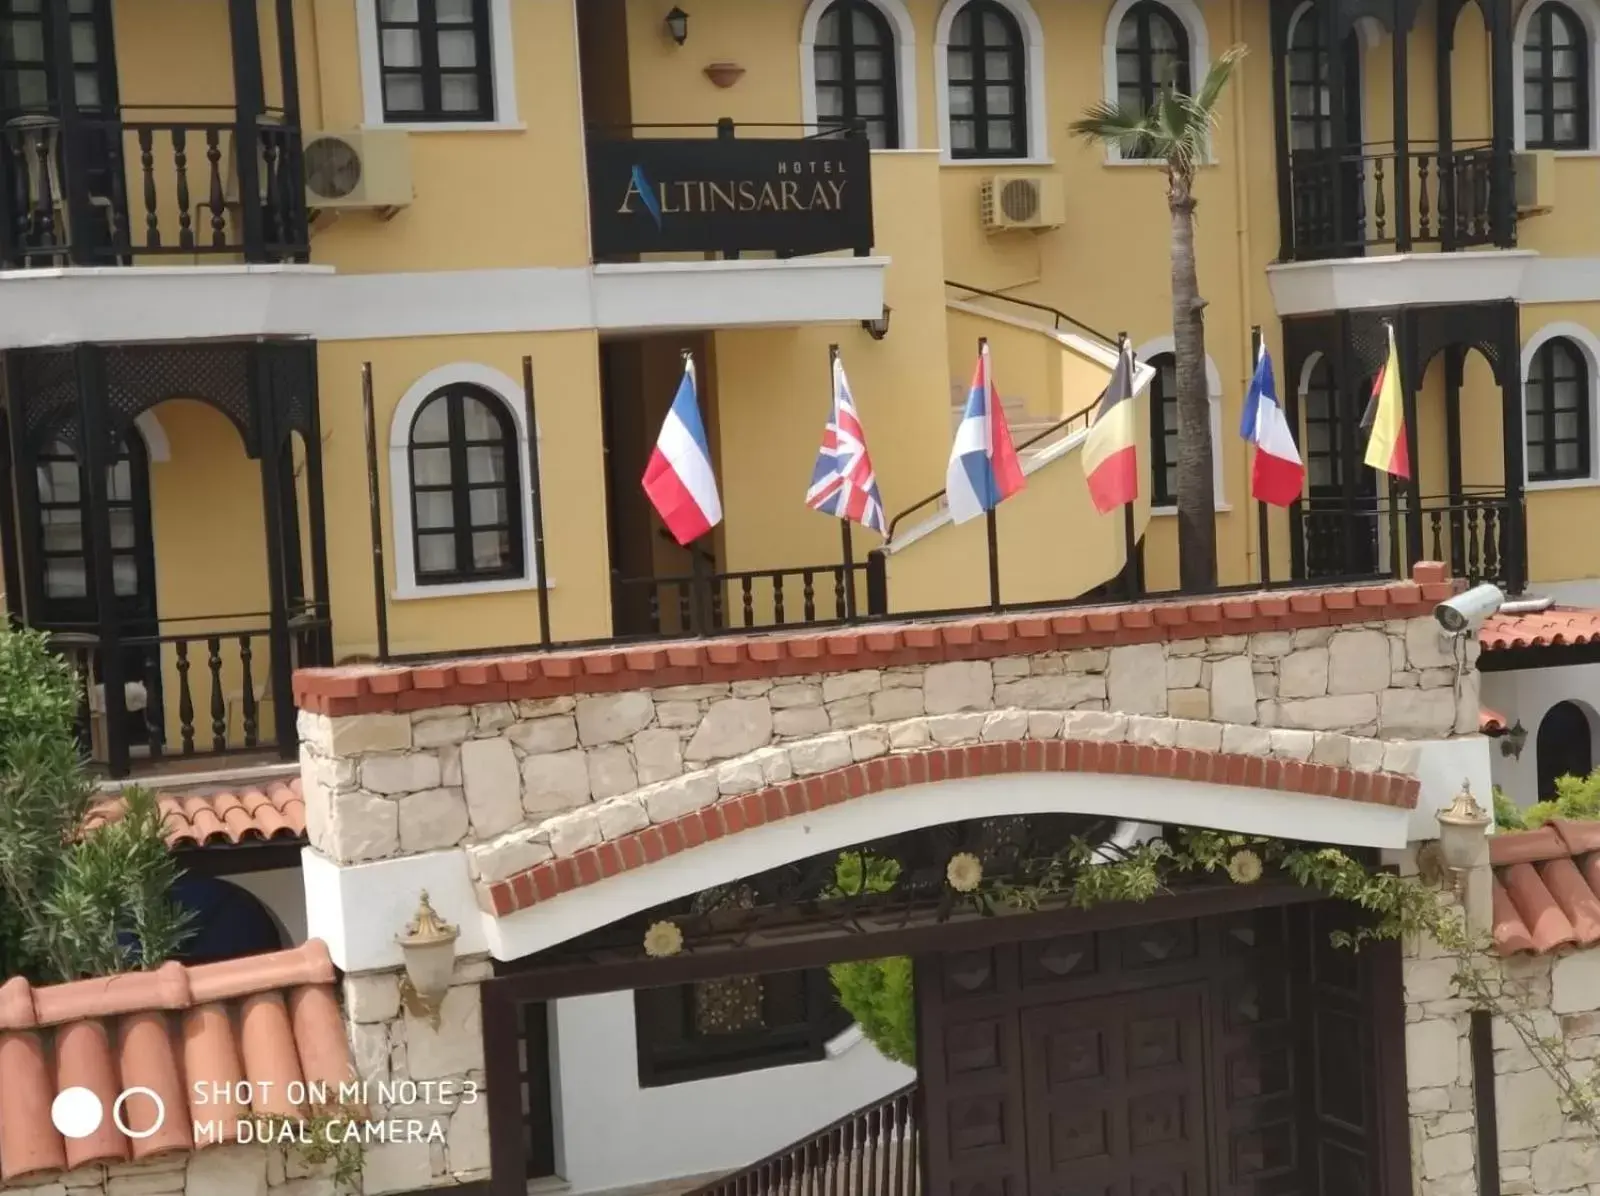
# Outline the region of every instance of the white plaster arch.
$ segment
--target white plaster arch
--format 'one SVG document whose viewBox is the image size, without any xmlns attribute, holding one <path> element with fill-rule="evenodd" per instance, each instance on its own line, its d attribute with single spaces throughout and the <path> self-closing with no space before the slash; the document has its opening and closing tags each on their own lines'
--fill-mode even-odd
<svg viewBox="0 0 1600 1196">
<path fill-rule="evenodd" d="M 1593 154 L 1600 151 L 1600 78 L 1596 72 L 1600 55 L 1600 0 L 1555 0 L 1573 12 L 1585 30 L 1588 56 L 1587 71 L 1590 93 L 1588 97 L 1589 127 L 1585 132 L 1587 145 L 1581 149 L 1556 152 L 1574 154 Z M 1526 104 L 1523 57 L 1528 28 L 1536 11 L 1553 0 L 1530 0 L 1519 12 L 1513 28 L 1512 63 L 1513 127 L 1515 149 L 1526 150 Z"/>
<path fill-rule="evenodd" d="M 1209 39 L 1204 15 L 1193 0 L 1154 0 L 1178 19 L 1185 30 L 1189 45 L 1190 88 L 1197 88 L 1210 66 Z M 1108 16 L 1103 37 L 1103 94 L 1106 102 L 1114 105 L 1118 102 L 1117 43 L 1120 26 L 1129 9 L 1142 0 L 1116 0 Z M 1161 166 L 1156 160 L 1124 159 L 1119 146 L 1108 144 L 1106 150 L 1108 163 Z"/>
<path fill-rule="evenodd" d="M 396 600 L 446 597 L 494 592 L 518 591 L 537 588 L 533 557 L 530 441 L 522 386 L 500 371 L 477 362 L 458 362 L 436 368 L 415 381 L 401 399 L 392 416 L 389 443 L 389 474 L 394 565 L 393 596 Z M 429 397 L 442 388 L 459 384 L 474 385 L 492 394 L 505 405 L 517 432 L 524 568 L 521 577 L 441 585 L 422 585 L 417 583 L 413 529 L 409 446 L 410 428 L 418 410 Z"/>
<path fill-rule="evenodd" d="M 1523 390 L 1519 423 L 1526 446 L 1526 387 L 1532 361 L 1539 348 L 1552 339 L 1566 339 L 1577 347 L 1584 360 L 1588 380 L 1589 424 L 1589 473 L 1581 478 L 1541 481 L 1528 481 L 1526 451 L 1524 451 L 1524 480 L 1526 488 L 1531 490 L 1580 488 L 1600 484 L 1600 417 L 1600 411 L 1597 407 L 1597 390 L 1600 386 L 1600 336 L 1584 325 L 1565 321 L 1557 321 L 1543 326 L 1527 339 L 1522 348 L 1520 374 Z"/>
<path fill-rule="evenodd" d="M 937 137 L 943 163 L 986 167 L 1009 163 L 1050 164 L 1048 116 L 1043 26 L 1029 0 L 994 0 L 1016 18 L 1023 35 L 1026 78 L 1028 149 L 1025 157 L 1003 158 L 953 159 L 950 153 L 948 56 L 950 29 L 956 16 L 972 0 L 946 0 L 938 16 L 935 29 L 934 61 Z"/>
<path fill-rule="evenodd" d="M 1209 353 L 1204 361 L 1210 407 L 1214 497 L 1214 506 L 1217 511 L 1231 510 L 1226 498 L 1224 483 L 1223 455 L 1220 449 L 1223 443 L 1221 414 L 1223 390 L 1220 372 Z M 1140 362 L 1146 362 L 1161 354 L 1175 354 L 1175 340 L 1170 334 L 1148 340 L 1135 349 L 1135 359 Z M 1151 506 L 1152 515 L 1177 514 L 1175 506 Z"/>
<path fill-rule="evenodd" d="M 918 93 L 916 83 L 917 40 L 915 24 L 903 0 L 866 0 L 884 15 L 888 22 L 895 42 L 896 95 L 900 149 L 913 150 L 920 148 L 918 122 Z M 800 68 L 802 112 L 803 123 L 815 131 L 818 117 L 816 96 L 815 57 L 816 30 L 822 16 L 834 0 L 810 0 L 802 19 L 800 38 Z"/>
<path fill-rule="evenodd" d="M 1010 773 L 906 787 L 867 795 L 808 814 L 754 827 L 576 890 L 500 919 L 479 911 L 488 948 L 496 959 L 509 960 L 529 956 L 645 909 L 799 859 L 908 831 L 968 819 L 976 809 L 993 816 L 1057 813 L 1114 813 L 1123 820 L 1190 825 L 1203 808 L 1206 825 L 1220 830 L 1354 846 L 1401 847 L 1406 844 L 1411 810 L 1372 803 L 1236 786 L 1112 774 Z"/>
<path fill-rule="evenodd" d="M 169 462 L 171 455 L 170 442 L 166 433 L 154 411 L 148 409 L 135 418 L 134 425 L 144 442 L 149 462 L 153 464 Z"/>
</svg>

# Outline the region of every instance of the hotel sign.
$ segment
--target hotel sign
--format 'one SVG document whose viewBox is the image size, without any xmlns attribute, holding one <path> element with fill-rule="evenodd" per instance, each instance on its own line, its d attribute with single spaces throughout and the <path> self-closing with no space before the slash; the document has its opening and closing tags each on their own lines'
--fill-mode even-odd
<svg viewBox="0 0 1600 1196">
<path fill-rule="evenodd" d="M 873 242 L 869 144 L 863 136 L 843 139 L 692 138 L 687 139 L 590 140 L 587 146 L 593 256 L 597 259 L 655 252 L 714 251 L 765 251 L 805 254 L 847 249 L 870 254 Z"/>
</svg>

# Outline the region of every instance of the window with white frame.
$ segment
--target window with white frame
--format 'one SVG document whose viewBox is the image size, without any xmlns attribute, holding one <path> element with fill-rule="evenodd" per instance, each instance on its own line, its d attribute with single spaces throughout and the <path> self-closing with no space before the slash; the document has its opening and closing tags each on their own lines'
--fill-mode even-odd
<svg viewBox="0 0 1600 1196">
<path fill-rule="evenodd" d="M 367 125 L 397 125 L 423 131 L 467 128 L 518 127 L 511 42 L 512 0 L 358 0 L 357 7 L 364 108 Z"/>
<path fill-rule="evenodd" d="M 1591 133 L 1591 78 L 1593 67 L 1589 30 L 1574 8 L 1557 0 L 1543 0 L 1524 19 L 1520 55 L 1523 139 L 1527 149 L 1580 150 L 1593 148 Z"/>
<path fill-rule="evenodd" d="M 389 459 L 395 569 L 395 598 L 419 598 L 530 588 L 537 583 L 530 566 L 531 488 L 526 482 L 529 465 L 529 441 L 517 384 L 497 370 L 471 363 L 460 363 L 431 372 L 412 386 L 397 407 L 391 422 Z"/>
<path fill-rule="evenodd" d="M 1141 0 L 1124 13 L 1117 29 L 1115 46 L 1116 62 L 1117 100 L 1120 107 L 1141 112 L 1151 109 L 1165 88 L 1172 87 L 1184 95 L 1191 91 L 1191 67 L 1189 39 L 1183 24 L 1172 10 L 1157 0 Z"/>
<path fill-rule="evenodd" d="M 1566 336 L 1552 336 L 1539 345 L 1529 361 L 1524 387 L 1525 397 L 1524 426 L 1527 479 L 1531 482 L 1568 481 L 1592 476 L 1592 384 L 1587 356 L 1577 343 Z"/>
<path fill-rule="evenodd" d="M 950 156 L 971 159 L 1021 157 L 1028 153 L 1028 93 L 1026 40 L 1021 25 L 1011 11 L 997 0 L 969 0 L 951 22 L 947 51 Z"/>
<path fill-rule="evenodd" d="M 1179 447 L 1175 342 L 1171 336 L 1162 336 L 1144 343 L 1135 350 L 1136 361 L 1153 371 L 1147 390 L 1140 398 L 1148 404 L 1150 445 L 1149 456 L 1152 511 L 1159 514 L 1175 514 L 1177 499 L 1177 466 Z M 1221 452 L 1221 376 L 1209 355 L 1204 363 L 1211 425 L 1214 503 L 1217 511 L 1227 510 Z"/>
<path fill-rule="evenodd" d="M 863 126 L 873 149 L 893 149 L 902 146 L 899 104 L 898 55 L 894 30 L 885 12 L 872 0 L 831 0 L 818 18 L 812 48 L 812 57 L 817 124 Z"/>
</svg>

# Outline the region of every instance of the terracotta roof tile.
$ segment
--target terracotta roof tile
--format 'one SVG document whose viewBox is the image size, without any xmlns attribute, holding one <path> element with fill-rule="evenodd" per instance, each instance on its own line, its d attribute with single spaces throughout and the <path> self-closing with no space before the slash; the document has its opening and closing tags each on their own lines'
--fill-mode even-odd
<svg viewBox="0 0 1600 1196">
<path fill-rule="evenodd" d="M 174 962 L 152 972 L 92 979 L 35 989 L 19 977 L 0 986 L 0 1183 L 100 1163 L 136 1161 L 201 1148 L 193 1136 L 195 1122 L 217 1127 L 217 1140 L 231 1140 L 236 1121 L 263 1114 L 297 1115 L 306 1112 L 288 1103 L 289 1081 L 337 1085 L 353 1078 L 349 1050 L 334 988 L 334 969 L 324 943 L 313 940 L 293 950 L 186 968 Z M 132 1140 L 117 1129 L 110 1115 L 89 1138 L 66 1140 L 51 1125 L 51 1105 L 58 1091 L 74 1086 L 90 1088 L 108 1111 L 120 1092 L 139 1086 L 157 1093 L 166 1109 L 161 1126 L 147 1137 Z M 211 1092 L 241 1081 L 255 1084 L 252 1106 L 190 1102 L 197 1090 Z M 152 1128 L 156 1105 L 145 1095 L 124 1102 L 123 1121 L 137 1133 Z"/>
<path fill-rule="evenodd" d="M 176 848 L 219 846 L 271 841 L 295 842 L 305 839 L 305 812 L 300 779 L 275 781 L 262 788 L 250 788 L 237 793 L 226 792 L 200 795 L 161 795 L 157 802 L 165 817 L 169 847 Z M 120 817 L 124 807 L 122 797 L 110 797 L 93 806 L 86 824 L 89 829 Z"/>
<path fill-rule="evenodd" d="M 1490 858 L 1495 871 L 1493 937 L 1500 954 L 1525 952 L 1546 953 L 1567 945 L 1600 943 L 1600 822 L 1557 820 L 1535 830 L 1495 834 L 1490 840 Z"/>
<path fill-rule="evenodd" d="M 1497 614 L 1485 620 L 1479 634 L 1481 651 L 1489 652 L 1514 648 L 1577 645 L 1600 641 L 1600 610 L 1583 608 L 1553 606 L 1543 611 L 1520 614 Z"/>
</svg>

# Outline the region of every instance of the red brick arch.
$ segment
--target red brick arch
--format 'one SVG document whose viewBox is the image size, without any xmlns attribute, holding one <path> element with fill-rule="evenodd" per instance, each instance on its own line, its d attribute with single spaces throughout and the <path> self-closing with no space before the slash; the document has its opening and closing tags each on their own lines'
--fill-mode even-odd
<svg viewBox="0 0 1600 1196">
<path fill-rule="evenodd" d="M 929 748 L 884 756 L 737 795 L 728 795 L 712 805 L 557 859 L 544 862 L 490 886 L 486 895 L 491 912 L 498 918 L 711 841 L 875 793 L 956 778 L 1044 772 L 1113 774 L 1243 786 L 1414 809 L 1421 784 L 1415 777 L 1264 756 L 1133 743 L 1072 740 L 1019 740 L 995 743 Z"/>
</svg>

